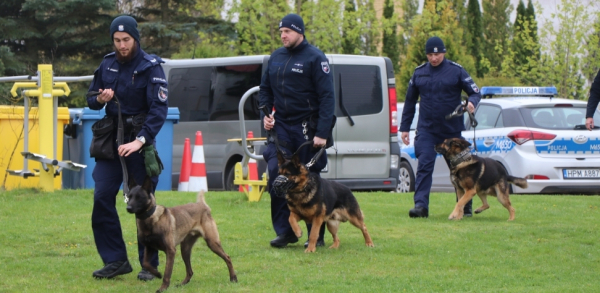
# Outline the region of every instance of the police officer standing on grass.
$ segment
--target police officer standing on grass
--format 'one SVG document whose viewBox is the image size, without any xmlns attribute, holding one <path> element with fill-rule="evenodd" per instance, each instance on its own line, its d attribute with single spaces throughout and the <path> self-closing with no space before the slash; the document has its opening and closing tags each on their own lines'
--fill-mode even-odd
<svg viewBox="0 0 600 293">
<path fill-rule="evenodd" d="M 428 217 L 429 205 L 429 198 L 435 161 L 437 154 L 434 149 L 435 145 L 441 143 L 447 138 L 462 138 L 461 132 L 465 127 L 462 117 L 455 117 L 449 120 L 444 119 L 446 115 L 452 113 L 461 102 L 461 92 L 464 91 L 469 95 L 467 109 L 472 113 L 479 102 L 481 98 L 478 87 L 462 66 L 445 58 L 446 49 L 442 40 L 435 36 L 428 39 L 425 46 L 428 62 L 421 65 L 416 68 L 409 82 L 405 100 L 400 129 L 402 142 L 407 145 L 410 143 L 409 136 L 410 125 L 414 116 L 416 103 L 420 96 L 419 117 L 414 145 L 416 155 L 418 162 L 414 197 L 415 207 L 409 211 L 409 216 L 413 218 L 420 217 Z M 464 217 L 472 216 L 472 200 L 464 208 Z"/>
<path fill-rule="evenodd" d="M 591 131 L 594 127 L 594 121 L 593 117 L 596 110 L 600 101 L 600 70 L 596 76 L 592 84 L 590 89 L 590 93 L 587 104 L 586 117 L 586 128 Z"/>
<path fill-rule="evenodd" d="M 168 109 L 167 99 L 168 95 L 167 82 L 161 66 L 162 60 L 157 55 L 149 55 L 141 49 L 136 20 L 129 16 L 120 16 L 114 19 L 110 27 L 110 36 L 114 46 L 115 52 L 106 55 L 94 75 L 89 91 L 99 91 L 100 95 L 88 97 L 87 101 L 90 109 L 97 110 L 104 108 L 107 116 L 112 117 L 117 125 L 118 111 L 116 97 L 119 103 L 125 132 L 123 144 L 119 146 L 114 142 L 115 156 L 111 159 L 97 159 L 92 175 L 95 182 L 92 222 L 95 244 L 104 264 L 103 268 L 92 273 L 95 278 L 110 278 L 132 272 L 132 267 L 128 261 L 127 252 L 116 207 L 116 197 L 123 182 L 123 174 L 119 156 L 123 156 L 126 164 L 129 179 L 141 184 L 147 176 L 143 150 L 154 144 L 154 140 L 165 121 Z M 150 280 L 154 277 L 143 269 L 138 275 L 139 280 Z M 151 251 L 151 266 L 158 267 L 158 252 Z M 138 244 L 140 264 L 143 259 L 144 246 Z M 158 182 L 158 175 L 151 177 L 154 190 Z M 139 126 L 131 125 L 137 119 Z M 116 140 L 117 126 L 113 132 Z"/>
<path fill-rule="evenodd" d="M 261 106 L 265 106 L 269 109 L 275 108 L 274 115 L 264 116 L 263 121 L 265 130 L 274 130 L 278 139 L 279 146 L 289 157 L 295 152 L 301 144 L 313 138 L 313 147 L 307 146 L 300 149 L 299 157 L 302 163 L 308 163 L 320 148 L 325 146 L 329 135 L 333 116 L 335 103 L 334 99 L 333 78 L 330 72 L 328 60 L 322 51 L 308 43 L 305 38 L 304 22 L 300 16 L 295 14 L 288 14 L 280 22 L 279 29 L 283 46 L 272 53 L 262 80 L 259 93 Z M 268 146 L 262 155 L 268 164 L 269 179 L 268 184 L 271 200 L 271 218 L 277 237 L 270 242 L 271 246 L 281 248 L 298 241 L 289 223 L 290 212 L 284 195 L 277 194 L 273 188 L 273 182 L 278 175 L 278 165 L 277 152 L 274 140 L 270 137 Z M 327 157 L 324 152 L 309 170 L 317 174 L 327 165 Z M 310 135 L 309 123 L 311 117 L 318 121 L 316 133 Z M 324 233 L 325 225 L 321 225 L 317 246 L 324 246 Z M 310 224 L 307 224 L 308 236 L 310 233 Z M 308 241 L 303 245 L 308 246 Z"/>
</svg>

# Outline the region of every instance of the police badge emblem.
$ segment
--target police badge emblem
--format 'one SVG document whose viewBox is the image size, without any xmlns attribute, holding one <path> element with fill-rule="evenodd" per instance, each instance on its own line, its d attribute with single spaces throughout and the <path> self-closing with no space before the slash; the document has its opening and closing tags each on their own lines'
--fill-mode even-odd
<svg viewBox="0 0 600 293">
<path fill-rule="evenodd" d="M 323 62 L 321 62 L 321 66 L 324 73 L 325 72 L 327 75 L 330 71 L 329 65 L 327 61 Z"/>
<path fill-rule="evenodd" d="M 168 97 L 168 89 L 166 87 L 160 86 L 158 92 L 158 97 L 161 102 L 163 102 L 167 101 Z"/>
<path fill-rule="evenodd" d="M 124 31 L 124 25 L 119 25 L 118 27 L 118 31 Z"/>
</svg>

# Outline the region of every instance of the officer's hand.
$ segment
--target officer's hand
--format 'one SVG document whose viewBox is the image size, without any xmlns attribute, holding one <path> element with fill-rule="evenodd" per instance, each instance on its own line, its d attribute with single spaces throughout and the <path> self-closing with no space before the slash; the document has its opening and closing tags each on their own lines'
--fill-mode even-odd
<svg viewBox="0 0 600 293">
<path fill-rule="evenodd" d="M 410 143 L 409 132 L 401 132 L 401 138 L 403 142 L 405 145 L 409 145 Z"/>
<path fill-rule="evenodd" d="M 470 113 L 474 113 L 475 108 L 472 102 L 468 102 L 467 108 Z"/>
<path fill-rule="evenodd" d="M 321 148 L 325 146 L 327 141 L 328 140 L 315 136 L 313 139 L 313 146 L 316 148 Z"/>
<path fill-rule="evenodd" d="M 100 94 L 96 97 L 97 101 L 102 104 L 109 102 L 113 97 L 114 95 L 114 91 L 111 89 L 99 89 Z"/>
<path fill-rule="evenodd" d="M 143 145 L 142 141 L 136 140 L 135 140 L 131 142 L 126 144 L 120 145 L 118 148 L 118 152 L 120 156 L 126 157 L 135 152 L 139 150 L 140 150 Z"/>
<path fill-rule="evenodd" d="M 594 121 L 592 117 L 588 117 L 587 119 L 586 117 L 586 128 L 591 131 L 594 127 Z"/>
<path fill-rule="evenodd" d="M 271 117 L 271 115 L 267 116 L 265 116 L 263 120 L 264 127 L 266 130 L 270 130 L 274 127 L 275 119 Z"/>
</svg>

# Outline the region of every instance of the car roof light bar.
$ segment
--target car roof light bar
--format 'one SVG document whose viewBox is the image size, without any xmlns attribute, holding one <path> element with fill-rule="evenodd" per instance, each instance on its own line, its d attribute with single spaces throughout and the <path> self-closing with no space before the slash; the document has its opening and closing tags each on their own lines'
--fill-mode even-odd
<svg viewBox="0 0 600 293">
<path fill-rule="evenodd" d="M 481 96 L 504 95 L 512 95 L 543 96 L 553 96 L 558 94 L 556 87 L 553 86 L 549 87 L 481 87 Z"/>
</svg>

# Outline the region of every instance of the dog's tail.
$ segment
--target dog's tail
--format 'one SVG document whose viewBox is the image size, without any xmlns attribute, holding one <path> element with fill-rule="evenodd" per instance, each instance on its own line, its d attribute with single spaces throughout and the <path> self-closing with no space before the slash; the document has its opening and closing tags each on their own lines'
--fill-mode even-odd
<svg viewBox="0 0 600 293">
<path fill-rule="evenodd" d="M 206 204 L 204 196 L 205 191 L 204 190 L 200 190 L 197 195 L 197 203 L 203 203 L 205 206 Z"/>
<path fill-rule="evenodd" d="M 528 183 L 526 179 L 524 178 L 516 177 L 508 175 L 507 177 L 507 181 L 519 187 L 524 189 L 528 187 Z"/>
</svg>

